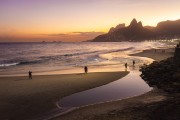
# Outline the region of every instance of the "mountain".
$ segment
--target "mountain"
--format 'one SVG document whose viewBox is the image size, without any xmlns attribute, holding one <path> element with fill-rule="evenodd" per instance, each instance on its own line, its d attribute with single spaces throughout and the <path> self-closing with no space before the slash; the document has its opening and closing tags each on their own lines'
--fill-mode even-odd
<svg viewBox="0 0 180 120">
<path fill-rule="evenodd" d="M 171 38 L 176 37 L 180 37 L 180 20 L 175 20 L 177 21 L 164 21 L 157 24 L 156 31 L 160 36 L 164 36 L 169 38 L 173 37 Z"/>
<path fill-rule="evenodd" d="M 148 29 L 143 27 L 142 22 L 137 22 L 137 20 L 135 19 L 133 19 L 129 26 L 125 27 L 121 27 L 117 29 L 113 29 L 113 31 L 111 30 L 106 34 L 98 36 L 94 39 L 91 41 L 96 42 L 111 42 L 128 41 L 132 41 L 143 40 L 148 38 L 149 39 L 153 38 L 155 35 L 155 33 Z"/>
<path fill-rule="evenodd" d="M 149 26 L 143 26 L 146 28 L 152 31 L 155 31 L 155 28 L 157 27 Z"/>
<path fill-rule="evenodd" d="M 120 24 L 114 28 L 111 28 L 107 34 L 100 35 L 93 39 L 92 41 L 95 42 L 112 42 L 129 41 L 141 41 L 145 40 L 156 39 L 169 38 L 180 37 L 180 20 L 174 21 L 165 21 L 158 23 L 156 27 L 148 26 L 143 27 L 142 22 L 137 22 L 137 20 L 135 19 L 133 19 L 130 24 L 129 26 L 125 27 L 125 24 Z"/>
</svg>

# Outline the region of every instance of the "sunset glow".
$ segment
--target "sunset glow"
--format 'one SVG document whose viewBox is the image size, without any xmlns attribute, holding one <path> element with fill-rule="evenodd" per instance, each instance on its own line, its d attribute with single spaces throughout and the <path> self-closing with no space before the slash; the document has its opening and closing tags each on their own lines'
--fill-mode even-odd
<svg viewBox="0 0 180 120">
<path fill-rule="evenodd" d="M 134 18 L 142 22 L 144 26 L 148 25 L 155 26 L 160 21 L 171 20 L 175 20 L 180 19 L 180 0 L 116 0 L 0 0 L 0 42 L 22 42 L 20 41 L 27 42 L 52 41 L 65 41 L 70 42 L 88 40 L 93 38 L 105 32 L 108 32 L 109 28 L 116 26 L 117 24 L 124 23 L 129 26 L 130 21 Z"/>
</svg>

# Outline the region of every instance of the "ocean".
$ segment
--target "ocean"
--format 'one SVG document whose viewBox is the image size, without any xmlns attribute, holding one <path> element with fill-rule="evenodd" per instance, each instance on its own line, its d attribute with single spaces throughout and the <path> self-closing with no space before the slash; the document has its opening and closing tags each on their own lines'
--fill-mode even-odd
<svg viewBox="0 0 180 120">
<path fill-rule="evenodd" d="M 149 42 L 144 42 L 101 42 L 96 43 L 92 42 L 66 43 L 62 42 L 56 43 L 57 42 L 51 43 L 0 43 L 0 76 L 19 75 L 24 75 L 31 71 L 35 74 L 61 74 L 78 73 L 83 72 L 83 66 L 88 66 L 90 69 L 90 71 L 109 71 L 122 70 L 125 63 L 131 64 L 134 59 L 138 65 L 150 62 L 150 59 L 141 59 L 140 57 L 130 56 L 128 55 L 140 52 L 143 50 L 154 48 L 161 48 L 174 47 L 175 44 L 171 44 L 168 42 Z"/>
</svg>

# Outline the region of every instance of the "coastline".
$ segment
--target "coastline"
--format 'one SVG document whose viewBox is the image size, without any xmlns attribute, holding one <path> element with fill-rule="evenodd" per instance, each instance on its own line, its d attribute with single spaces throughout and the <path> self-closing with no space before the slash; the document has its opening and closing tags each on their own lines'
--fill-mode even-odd
<svg viewBox="0 0 180 120">
<path fill-rule="evenodd" d="M 165 92 L 159 89 L 154 88 L 153 90 L 142 95 L 120 100 L 108 102 L 97 104 L 81 107 L 77 109 L 73 110 L 68 113 L 61 116 L 57 117 L 51 120 L 70 120 L 74 118 L 75 117 L 79 120 L 85 120 L 83 119 L 94 120 L 101 120 L 99 119 L 107 120 L 111 119 L 112 120 L 116 120 L 120 118 L 123 120 L 136 119 L 137 119 L 137 117 L 138 116 L 138 119 L 143 119 L 143 118 L 143 114 L 142 116 L 140 112 L 139 115 L 136 115 L 136 113 L 135 115 L 137 109 L 143 106 L 148 106 L 151 104 L 155 104 L 157 103 L 166 101 L 170 97 Z M 155 49 L 151 49 L 149 50 L 145 50 L 139 53 L 135 54 L 131 54 L 130 56 L 135 56 L 146 57 L 154 59 L 155 61 L 159 61 L 167 58 L 173 56 L 173 51 L 174 49 L 157 49 L 155 53 Z M 128 112 L 128 113 L 125 112 L 129 111 Z M 142 118 L 139 118 L 140 117 L 142 117 Z"/>
</svg>

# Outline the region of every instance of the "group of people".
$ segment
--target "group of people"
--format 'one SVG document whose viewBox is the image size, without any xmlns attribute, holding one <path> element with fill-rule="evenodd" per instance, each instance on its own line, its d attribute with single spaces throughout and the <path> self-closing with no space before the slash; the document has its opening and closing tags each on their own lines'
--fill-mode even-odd
<svg viewBox="0 0 180 120">
<path fill-rule="evenodd" d="M 125 68 L 125 71 L 127 71 L 128 64 L 126 63 L 124 64 Z M 135 60 L 133 60 L 133 68 L 135 65 Z"/>
<path fill-rule="evenodd" d="M 88 71 L 88 67 L 86 66 L 84 66 L 84 73 L 86 73 L 87 75 Z M 32 78 L 32 71 L 29 71 L 29 80 L 33 79 Z M 125 65 L 125 70 L 127 71 L 128 64 L 126 62 Z M 135 61 L 133 59 L 133 68 L 135 65 Z"/>
<path fill-rule="evenodd" d="M 30 71 L 28 72 L 29 76 L 29 80 L 33 79 L 32 78 L 32 71 Z M 84 71 L 87 75 L 88 71 L 88 67 L 86 65 L 84 68 Z"/>
<path fill-rule="evenodd" d="M 84 68 L 84 73 L 86 73 L 87 75 L 88 71 L 88 67 L 86 65 Z M 124 64 L 125 68 L 125 71 L 127 71 L 128 64 L 126 63 Z M 135 60 L 133 60 L 133 67 L 135 67 Z"/>
</svg>

